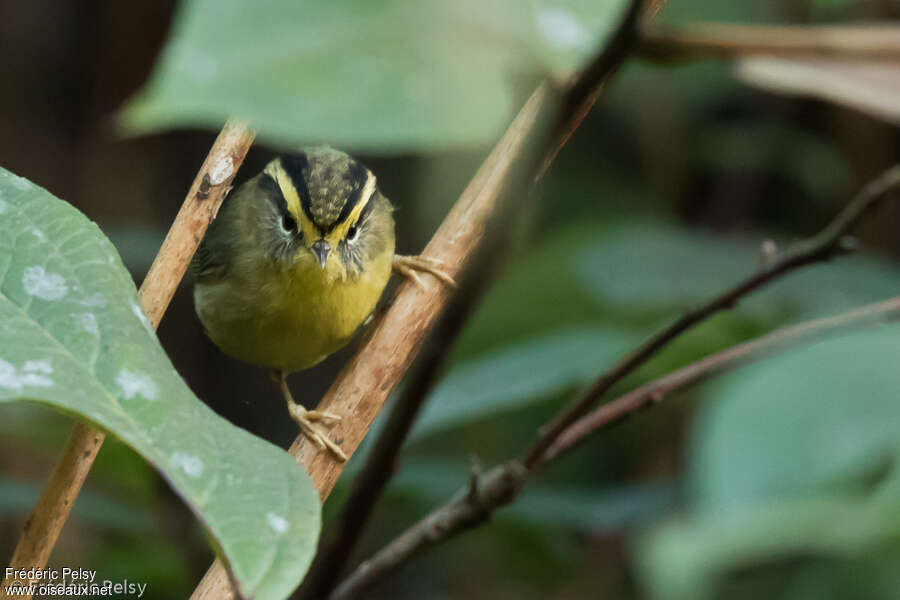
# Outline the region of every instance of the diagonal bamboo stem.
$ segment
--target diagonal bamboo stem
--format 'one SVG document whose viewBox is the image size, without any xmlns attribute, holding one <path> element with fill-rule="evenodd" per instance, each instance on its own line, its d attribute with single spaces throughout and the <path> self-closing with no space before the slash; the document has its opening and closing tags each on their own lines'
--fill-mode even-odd
<svg viewBox="0 0 900 600">
<path fill-rule="evenodd" d="M 424 288 L 408 282 L 401 283 L 389 309 L 378 322 L 356 355 L 344 368 L 318 405 L 318 410 L 345 415 L 332 429 L 333 435 L 348 456 L 353 454 L 391 391 L 407 370 L 427 334 L 449 300 L 452 289 L 433 278 L 424 278 Z M 453 207 L 421 255 L 439 260 L 445 272 L 456 278 L 484 236 L 487 225 L 502 192 L 530 143 L 552 110 L 551 90 L 543 83 L 532 94 Z M 299 436 L 288 450 L 307 470 L 322 498 L 327 497 L 346 464 L 320 451 L 303 436 Z M 191 596 L 193 600 L 234 598 L 222 561 L 216 559 Z"/>
<path fill-rule="evenodd" d="M 834 316 L 815 320 L 779 329 L 769 334 L 734 346 L 708 356 L 637 388 L 597 408 L 574 423 L 559 436 L 544 455 L 543 462 L 550 462 L 582 443 L 598 431 L 621 422 L 642 409 L 662 402 L 668 395 L 717 375 L 803 344 L 809 344 L 826 336 L 900 320 L 900 296 L 868 305 Z"/>
<path fill-rule="evenodd" d="M 638 23 L 648 7 L 652 13 L 660 9 L 665 0 L 631 0 L 615 33 L 600 49 L 587 68 L 574 79 L 557 103 L 546 82 L 539 86 L 525 104 L 458 200 L 422 254 L 440 260 L 446 267 L 446 272 L 455 278 L 481 244 L 488 223 L 507 184 L 521 179 L 523 171 L 537 181 L 545 174 L 549 165 L 583 119 L 596 99 L 599 88 L 630 54 L 637 40 L 635 33 Z M 444 285 L 433 284 L 425 291 L 406 284 L 400 287 L 392 305 L 358 353 L 346 366 L 318 406 L 323 410 L 355 417 L 341 421 L 334 433 L 342 442 L 345 453 L 351 455 L 365 435 L 388 395 L 409 367 L 428 332 L 449 300 L 449 292 Z M 345 465 L 317 451 L 300 435 L 289 451 L 308 471 L 323 499 L 327 497 Z M 216 560 L 191 596 L 192 600 L 228 599 L 233 597 L 223 565 Z"/>
</svg>

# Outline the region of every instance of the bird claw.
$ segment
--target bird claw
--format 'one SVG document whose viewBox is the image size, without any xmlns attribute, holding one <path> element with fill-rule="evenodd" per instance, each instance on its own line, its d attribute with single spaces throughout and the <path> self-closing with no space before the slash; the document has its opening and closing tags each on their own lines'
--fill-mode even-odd
<svg viewBox="0 0 900 600">
<path fill-rule="evenodd" d="M 325 432 L 321 431 L 313 422 L 319 421 L 326 425 L 334 423 L 341 418 L 327 413 L 321 413 L 317 411 L 306 411 L 301 405 L 295 405 L 288 408 L 292 418 L 299 426 L 303 434 L 308 438 L 322 451 L 328 450 L 337 458 L 342 461 L 347 461 L 348 458 L 341 448 L 330 439 Z"/>
<path fill-rule="evenodd" d="M 315 410 L 306 411 L 305 415 L 307 420 L 311 422 L 320 422 L 325 425 L 331 425 L 340 421 L 343 417 L 332 413 Z"/>
<path fill-rule="evenodd" d="M 415 285 L 424 290 L 426 286 L 419 274 L 419 272 L 429 273 L 451 287 L 456 288 L 456 283 L 452 276 L 451 276 L 443 270 L 444 264 L 442 261 L 428 257 L 420 256 L 415 256 L 395 255 L 393 262 L 393 270 L 405 277 L 412 280 Z"/>
<path fill-rule="evenodd" d="M 286 381 L 286 374 L 280 370 L 274 373 L 280 381 L 282 392 L 286 401 L 288 410 L 291 417 L 298 425 L 302 433 L 308 438 L 322 451 L 329 450 L 339 461 L 347 461 L 348 457 L 338 445 L 331 441 L 329 437 L 314 424 L 317 420 L 327 427 L 341 420 L 340 416 L 335 414 L 316 410 L 310 411 L 294 401 Z"/>
</svg>

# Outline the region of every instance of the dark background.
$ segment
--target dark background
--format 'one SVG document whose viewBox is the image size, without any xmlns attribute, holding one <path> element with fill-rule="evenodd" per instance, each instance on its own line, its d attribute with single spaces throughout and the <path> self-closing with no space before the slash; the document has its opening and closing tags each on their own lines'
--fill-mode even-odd
<svg viewBox="0 0 900 600">
<path fill-rule="evenodd" d="M 858 112 L 811 100 L 778 97 L 736 83 L 725 64 L 707 63 L 674 69 L 629 65 L 560 157 L 541 189 L 541 205 L 523 255 L 579 222 L 608 221 L 613 229 L 623 218 L 658 221 L 717 236 L 758 239 L 771 234 L 787 240 L 817 230 L 862 184 L 900 158 L 898 129 Z M 213 140 L 215 131 L 185 130 L 138 138 L 124 137 L 116 128 L 115 113 L 145 80 L 166 37 L 175 3 L 168 0 L 97 1 L 1 0 L 0 9 L 0 164 L 62 197 L 98 223 L 116 245 L 139 283 Z M 625 526 L 572 527 L 502 519 L 498 523 L 439 549 L 384 587 L 383 597 L 421 597 L 512 598 L 634 597 Z M 52 564 L 99 568 L 103 578 L 148 581 L 150 598 L 187 597 L 207 566 L 212 554 L 191 515 L 154 472 L 120 444 L 109 441 L 52 558 Z M 264 373 L 225 357 L 207 340 L 193 312 L 188 282 L 180 287 L 158 332 L 176 367 L 196 394 L 229 420 L 284 447 L 296 435 L 277 390 Z M 615 432 L 601 445 L 588 446 L 548 476 L 562 481 L 584 479 L 609 485 L 624 482 L 671 482 L 680 471 L 681 449 L 693 404 L 688 395 Z M 363 157 L 397 207 L 399 250 L 410 254 L 421 248 L 484 155 L 480 150 L 421 156 Z M 0 554 L 9 557 L 29 506 L 55 461 L 70 422 L 42 408 L 3 405 L 0 412 Z M 365 555 L 437 500 L 398 494 L 389 496 L 363 546 Z M 731 321 L 665 359 L 671 366 L 776 323 Z M 520 418 L 483 447 L 488 462 L 524 445 L 534 426 L 559 402 L 517 414 Z M 900 209 L 890 208 L 859 232 L 869 249 L 897 258 Z M 350 353 L 346 350 L 291 380 L 296 397 L 315 403 Z M 426 451 L 463 465 L 490 422 L 458 440 L 437 439 Z M 892 3 L 866 2 L 824 16 L 833 18 L 899 17 Z M 674 310 L 624 316 L 612 310 L 607 315 L 644 336 Z M 506 341 L 475 332 L 463 340 L 456 361 Z M 258 171 L 277 151 L 257 143 L 238 175 L 238 182 Z M 801 22 L 812 17 L 803 2 L 767 2 L 786 19 Z M 548 323 L 565 321 L 560 303 L 547 302 Z M 423 179 L 430 182 L 428 202 L 417 196 Z"/>
</svg>

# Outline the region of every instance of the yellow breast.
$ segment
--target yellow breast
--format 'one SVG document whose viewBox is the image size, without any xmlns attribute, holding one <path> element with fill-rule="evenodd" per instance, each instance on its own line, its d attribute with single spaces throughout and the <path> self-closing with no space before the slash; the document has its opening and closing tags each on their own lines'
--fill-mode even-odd
<svg viewBox="0 0 900 600">
<path fill-rule="evenodd" d="M 336 256 L 329 257 L 325 270 L 311 260 L 300 261 L 288 267 L 269 266 L 265 268 L 242 269 L 243 278 L 230 277 L 213 283 L 199 283 L 195 288 L 195 301 L 198 314 L 212 340 L 225 352 L 245 362 L 291 372 L 311 367 L 342 347 L 349 341 L 362 322 L 372 313 L 390 277 L 393 251 L 386 251 L 369 262 L 357 278 L 346 278 Z"/>
</svg>

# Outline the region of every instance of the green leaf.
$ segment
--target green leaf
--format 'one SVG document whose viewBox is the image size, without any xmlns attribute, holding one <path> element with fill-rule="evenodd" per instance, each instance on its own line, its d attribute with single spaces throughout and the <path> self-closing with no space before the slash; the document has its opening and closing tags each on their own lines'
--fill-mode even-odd
<svg viewBox="0 0 900 600">
<path fill-rule="evenodd" d="M 218 126 L 229 115 L 248 119 L 266 140 L 285 145 L 325 141 L 331 144 L 377 151 L 427 150 L 491 142 L 499 133 L 518 104 L 515 82 L 553 72 L 558 78 L 568 75 L 600 43 L 625 3 L 621 0 L 537 0 L 525 3 L 514 0 L 460 0 L 411 0 L 315 2 L 290 0 L 187 0 L 182 4 L 160 62 L 146 88 L 124 113 L 124 124 L 136 132 L 191 125 Z"/>
<path fill-rule="evenodd" d="M 601 369 L 628 348 L 634 338 L 610 329 L 586 328 L 579 330 L 568 330 L 504 348 L 466 362 L 456 367 L 438 384 L 408 441 L 413 442 L 443 430 L 529 406 L 556 393 L 581 386 L 594 378 Z"/>
<path fill-rule="evenodd" d="M 698 510 L 720 510 L 786 498 L 803 497 L 837 489 L 869 476 L 878 475 L 900 455 L 900 405 L 897 401 L 900 379 L 893 355 L 900 336 L 900 327 L 891 326 L 822 342 L 764 362 L 726 380 L 702 410 L 690 459 L 691 493 Z"/>
<path fill-rule="evenodd" d="M 759 264 L 760 242 L 768 237 L 765 233 L 735 238 L 724 238 L 705 231 L 652 220 L 619 221 L 586 219 L 581 223 L 561 230 L 525 252 L 492 288 L 460 338 L 454 358 L 471 358 L 487 349 L 492 350 L 559 331 L 598 326 L 615 321 L 617 328 L 644 338 L 680 312 L 752 272 Z M 687 337 L 720 328 L 724 320 L 733 319 L 746 324 L 738 335 L 747 336 L 747 325 L 769 328 L 787 320 L 825 316 L 894 295 L 900 271 L 896 264 L 862 252 L 790 274 L 741 302 L 725 319 L 714 319 Z M 737 342 L 742 339 L 730 330 L 716 337 L 719 345 Z M 705 343 L 699 350 L 707 353 L 711 346 Z"/>
<path fill-rule="evenodd" d="M 660 223 L 644 222 L 623 225 L 583 247 L 578 253 L 576 271 L 582 282 L 600 302 L 629 306 L 635 309 L 692 304 L 700 302 L 751 273 L 759 264 L 760 242 L 766 237 L 724 239 L 699 230 L 690 230 Z M 737 310 L 758 319 L 769 319 L 779 314 L 791 313 L 803 317 L 823 316 L 855 307 L 862 303 L 875 301 L 894 295 L 900 271 L 895 264 L 870 256 L 856 255 L 813 266 L 789 275 L 742 302 Z"/>
<path fill-rule="evenodd" d="M 879 548 L 900 540 L 900 502 L 895 490 L 891 501 L 874 501 L 856 497 L 817 498 L 759 505 L 734 515 L 710 515 L 700 518 L 675 521 L 662 526 L 638 544 L 639 566 L 649 598 L 660 600 L 705 600 L 721 596 L 717 591 L 731 570 L 759 567 L 792 557 L 812 557 L 839 559 L 843 562 L 857 558 L 862 552 L 877 552 Z"/>
<path fill-rule="evenodd" d="M 490 290 L 461 336 L 455 355 L 469 359 L 490 350 L 497 350 L 513 343 L 519 343 L 565 330 L 597 326 L 609 319 L 607 308 L 596 301 L 578 278 L 573 267 L 578 256 L 606 231 L 602 223 L 591 223 L 586 225 L 567 228 L 522 255 Z"/>
<path fill-rule="evenodd" d="M 900 539 L 900 409 L 897 399 L 900 377 L 895 358 L 900 326 L 891 325 L 814 344 L 765 361 L 724 380 L 704 406 L 695 431 L 689 459 L 689 494 L 692 509 L 689 517 L 660 529 L 646 541 L 642 554 L 649 584 L 657 598 L 708 598 L 720 578 L 734 569 L 800 553 L 847 557 Z"/>
<path fill-rule="evenodd" d="M 764 169 L 798 181 L 812 198 L 830 198 L 835 194 L 850 189 L 849 166 L 840 151 L 828 140 L 806 131 L 794 124 L 787 124 L 757 120 L 735 123 L 715 123 L 700 130 L 692 144 L 692 150 L 696 155 L 701 167 L 721 171 L 744 172 L 754 169 Z"/>
<path fill-rule="evenodd" d="M 195 397 L 172 366 L 140 308 L 134 284 L 111 244 L 98 229 L 75 209 L 27 181 L 0 168 L 0 401 L 29 400 L 47 404 L 98 426 L 123 440 L 156 467 L 197 515 L 228 562 L 244 594 L 258 598 L 285 598 L 298 584 L 315 550 L 319 526 L 319 499 L 306 473 L 283 451 L 220 418 Z"/>
<path fill-rule="evenodd" d="M 661 314 L 667 321 L 680 310 L 700 302 L 754 270 L 759 261 L 759 243 L 750 239 L 724 239 L 710 234 L 650 221 L 646 222 L 588 223 L 566 229 L 529 253 L 493 287 L 460 340 L 456 364 L 435 389 L 410 438 L 415 442 L 440 431 L 526 407 L 585 384 L 660 325 Z M 774 283 L 740 304 L 731 318 L 760 327 L 771 327 L 785 320 L 828 315 L 893 295 L 900 272 L 894 264 L 861 254 L 805 269 Z M 716 319 L 695 330 L 678 343 L 697 339 L 697 343 L 669 355 L 673 369 L 698 352 L 736 343 L 749 333 L 727 319 Z M 614 320 L 616 328 L 600 324 Z"/>
</svg>

